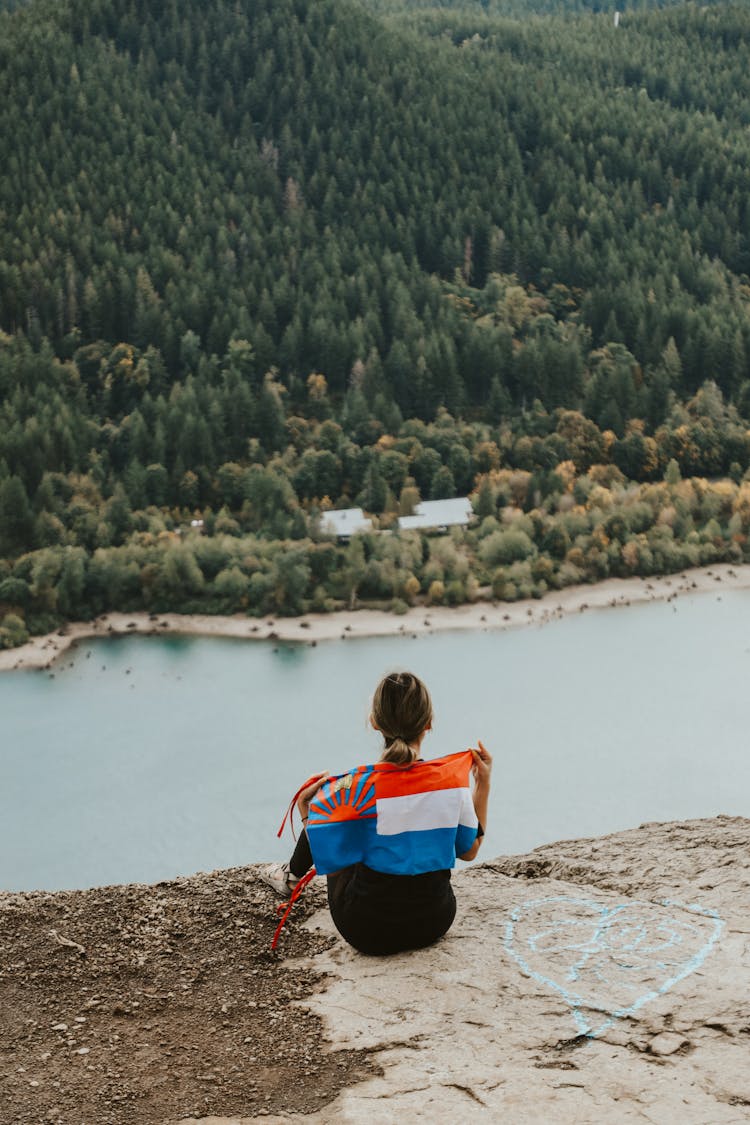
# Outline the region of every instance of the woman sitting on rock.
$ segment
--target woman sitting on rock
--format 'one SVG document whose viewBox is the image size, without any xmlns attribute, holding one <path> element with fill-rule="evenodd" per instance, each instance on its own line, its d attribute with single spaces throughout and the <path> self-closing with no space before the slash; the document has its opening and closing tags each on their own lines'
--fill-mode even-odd
<svg viewBox="0 0 750 1125">
<path fill-rule="evenodd" d="M 378 764 L 358 768 L 336 778 L 323 774 L 313 778 L 298 794 L 297 805 L 304 828 L 289 863 L 267 868 L 261 878 L 285 899 L 313 869 L 327 876 L 329 906 L 335 926 L 347 942 L 364 954 L 383 955 L 427 946 L 448 932 L 457 910 L 450 875 L 456 857 L 471 861 L 477 854 L 486 825 L 492 758 L 480 741 L 477 748 L 425 763 L 420 756 L 421 743 L 432 725 L 432 703 L 425 685 L 410 672 L 388 674 L 378 686 L 373 697 L 370 723 L 384 737 L 384 749 Z"/>
</svg>

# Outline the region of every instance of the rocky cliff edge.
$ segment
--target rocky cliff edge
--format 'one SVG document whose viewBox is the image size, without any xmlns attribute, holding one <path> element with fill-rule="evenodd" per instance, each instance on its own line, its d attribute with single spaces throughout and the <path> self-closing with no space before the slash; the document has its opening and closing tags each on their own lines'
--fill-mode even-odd
<svg viewBox="0 0 750 1125">
<path fill-rule="evenodd" d="M 274 902 L 251 867 L 158 884 L 55 894 L 0 894 L 0 1104 L 5 1122 L 128 1125 L 245 1125 L 249 1121 L 351 1123 L 506 1121 L 518 1125 L 650 1122 L 659 1125 L 737 1125 L 750 1121 L 750 819 L 722 818 L 646 826 L 602 838 L 558 843 L 472 867 L 454 877 L 460 913 L 447 938 L 428 950 L 387 959 L 364 958 L 335 937 L 319 886 L 292 918 L 278 954 L 270 954 Z"/>
</svg>

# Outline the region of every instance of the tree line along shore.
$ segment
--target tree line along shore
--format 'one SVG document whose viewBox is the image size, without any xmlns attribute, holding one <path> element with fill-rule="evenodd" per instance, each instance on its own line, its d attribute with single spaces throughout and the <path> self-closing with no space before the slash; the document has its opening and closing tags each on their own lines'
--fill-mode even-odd
<svg viewBox="0 0 750 1125">
<path fill-rule="evenodd" d="M 562 461 L 542 478 L 526 469 L 495 468 L 479 474 L 471 498 L 475 516 L 470 526 L 453 528 L 447 533 L 390 530 L 395 512 L 381 512 L 379 529 L 355 534 L 347 543 L 319 533 L 319 513 L 292 500 L 286 509 L 272 509 L 272 517 L 289 521 L 285 537 L 247 529 L 254 509 L 247 498 L 240 509 L 130 509 L 122 496 L 115 499 L 120 527 L 114 535 L 108 519 L 114 500 L 104 501 L 90 480 L 76 481 L 77 492 L 58 506 L 59 541 L 0 562 L 0 647 L 11 648 L 25 643 L 31 635 L 47 634 L 67 621 L 81 621 L 110 611 L 261 616 L 269 614 L 288 616 L 358 608 L 387 609 L 401 615 L 414 606 L 458 606 L 488 598 L 509 603 L 611 578 L 662 575 L 717 563 L 741 564 L 749 559 L 750 480 L 682 478 L 676 460 L 671 458 L 661 481 L 629 482 L 615 464 L 596 463 L 580 474 L 572 460 Z M 232 467 L 238 480 L 253 485 L 265 474 L 292 488 L 275 469 Z M 91 530 L 92 541 L 65 532 L 65 518 Z M 410 506 L 419 490 L 408 482 L 401 490 L 400 509 Z"/>
</svg>

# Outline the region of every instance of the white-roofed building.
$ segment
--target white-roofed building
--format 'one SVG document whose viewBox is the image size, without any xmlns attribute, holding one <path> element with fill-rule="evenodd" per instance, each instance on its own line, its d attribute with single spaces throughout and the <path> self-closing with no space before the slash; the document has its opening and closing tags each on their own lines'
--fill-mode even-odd
<svg viewBox="0 0 750 1125">
<path fill-rule="evenodd" d="M 347 508 L 349 509 L 330 510 L 321 514 L 320 525 L 321 534 L 334 535 L 339 538 L 347 538 L 358 532 L 368 532 L 373 530 L 372 521 L 365 516 L 362 508 Z"/>
<path fill-rule="evenodd" d="M 419 530 L 442 529 L 452 526 L 468 526 L 474 514 L 470 500 L 466 497 L 456 498 L 421 502 L 416 506 L 414 515 L 401 517 L 398 522 L 399 530 Z"/>
</svg>

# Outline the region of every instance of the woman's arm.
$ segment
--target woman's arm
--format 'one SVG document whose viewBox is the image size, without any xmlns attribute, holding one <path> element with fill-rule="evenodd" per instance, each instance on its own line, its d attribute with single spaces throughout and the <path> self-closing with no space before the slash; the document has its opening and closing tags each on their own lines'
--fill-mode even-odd
<svg viewBox="0 0 750 1125">
<path fill-rule="evenodd" d="M 478 744 L 478 749 L 471 748 L 474 759 L 472 770 L 474 781 L 472 797 L 475 811 L 480 824 L 485 831 L 487 826 L 488 806 L 492 765 L 492 757 L 480 740 Z M 466 861 L 470 861 L 476 857 L 483 837 L 478 835 L 470 849 L 457 858 Z"/>
</svg>

